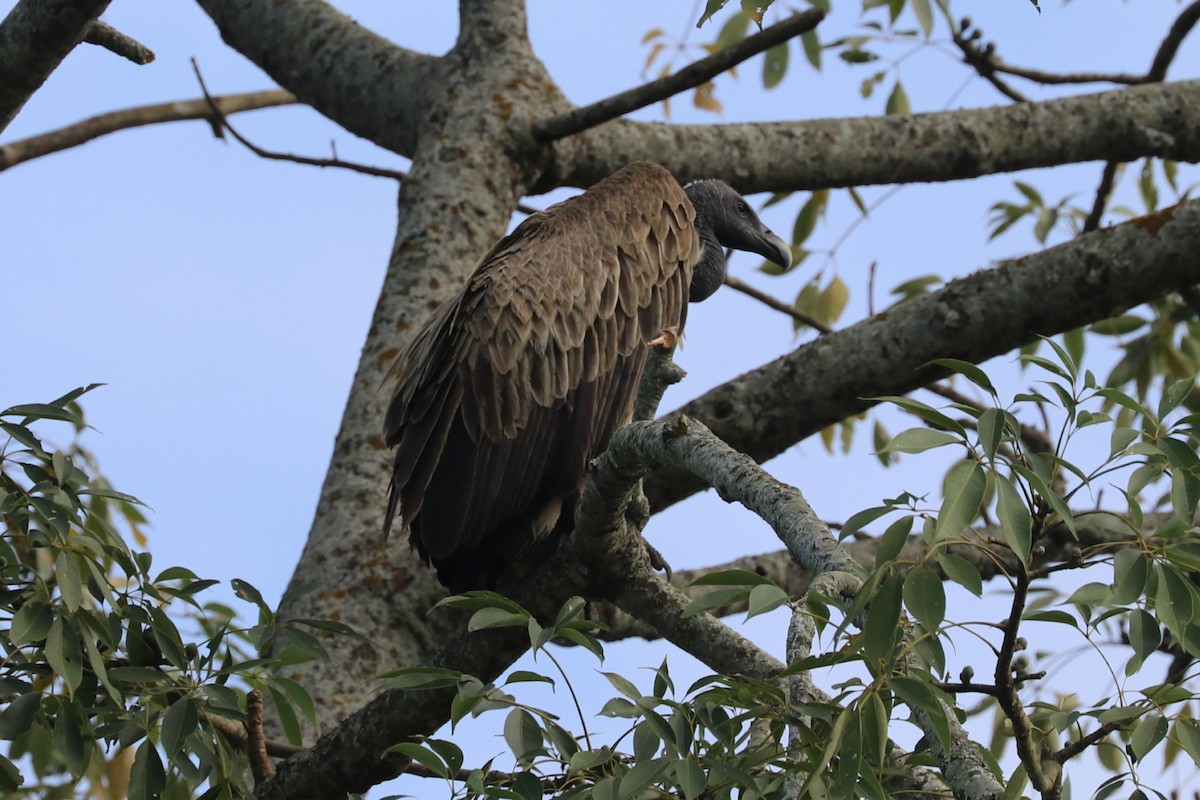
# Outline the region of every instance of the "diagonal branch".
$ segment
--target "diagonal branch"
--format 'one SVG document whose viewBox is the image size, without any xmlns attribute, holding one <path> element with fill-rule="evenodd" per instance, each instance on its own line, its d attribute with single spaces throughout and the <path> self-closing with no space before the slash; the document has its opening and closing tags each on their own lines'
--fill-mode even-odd
<svg viewBox="0 0 1200 800">
<path fill-rule="evenodd" d="M 186 120 L 213 119 L 214 114 L 208 98 L 202 98 L 140 106 L 94 116 L 57 130 L 0 145 L 0 171 L 42 156 L 79 146 L 102 136 L 122 130 L 155 124 Z M 222 115 L 297 103 L 296 97 L 289 92 L 280 89 L 228 95 L 211 98 Z"/>
<path fill-rule="evenodd" d="M 943 377 L 945 373 L 927 366 L 933 359 L 951 357 L 979 363 L 1037 338 L 1080 327 L 1200 281 L 1200 201 L 1191 201 L 1148 217 L 1140 218 L 955 281 L 938 292 L 897 305 L 886 312 L 823 337 L 711 391 L 674 412 L 700 419 L 734 448 L 762 462 L 826 426 L 876 405 L 873 397 L 904 394 Z M 669 469 L 648 476 L 644 488 L 654 510 L 664 508 L 701 489 L 704 484 L 684 471 Z"/>
<path fill-rule="evenodd" d="M 531 191 L 546 191 L 561 185 L 589 186 L 632 160 L 652 160 L 669 169 L 681 182 L 722 176 L 744 193 L 956 180 L 1041 167 L 1100 160 L 1128 161 L 1151 155 L 1189 162 L 1200 161 L 1200 80 L 1148 85 L 1047 101 L 911 115 L 719 125 L 668 125 L 621 120 L 586 132 L 571 141 L 580 150 L 574 158 L 561 158 L 550 166 Z"/>
<path fill-rule="evenodd" d="M 748 59 L 772 47 L 785 42 L 816 27 L 825 15 L 824 11 L 815 8 L 794 15 L 788 18 L 690 65 L 672 74 L 597 102 L 534 124 L 533 132 L 535 139 L 543 144 L 584 131 L 702 84 Z"/>
<path fill-rule="evenodd" d="M 86 34 L 91 24 L 109 5 L 110 0 L 20 0 L 0 24 L 0 131 L 6 128 L 27 101 Z"/>
</svg>

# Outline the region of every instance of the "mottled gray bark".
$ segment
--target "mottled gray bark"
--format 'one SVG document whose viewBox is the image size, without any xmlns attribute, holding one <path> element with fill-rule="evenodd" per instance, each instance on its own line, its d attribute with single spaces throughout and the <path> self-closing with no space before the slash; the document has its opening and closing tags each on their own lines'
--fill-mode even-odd
<svg viewBox="0 0 1200 800">
<path fill-rule="evenodd" d="M 932 359 L 950 357 L 978 363 L 1035 339 L 1039 335 L 1052 335 L 1096 321 L 1200 281 L 1200 202 L 1191 201 L 1151 217 L 1131 221 L 955 281 L 939 291 L 903 304 L 833 334 L 827 335 L 713 390 L 673 412 L 697 418 L 736 449 L 762 462 L 822 428 L 873 406 L 873 397 L 905 394 L 944 376 L 945 372 L 925 367 Z M 677 469 L 648 475 L 644 490 L 657 511 L 703 489 L 703 482 Z"/>
<path fill-rule="evenodd" d="M 85 35 L 90 25 L 109 5 L 110 0 L 21 0 L 0 23 L 0 131 L 7 127 L 26 102 Z"/>
<path fill-rule="evenodd" d="M 197 0 L 217 25 L 225 42 L 241 53 L 302 100 L 343 127 L 401 155 L 414 156 L 419 128 L 427 119 L 438 83 L 432 80 L 437 58 L 404 49 L 367 29 L 321 0 Z"/>
<path fill-rule="evenodd" d="M 279 608 L 288 617 L 328 617 L 332 615 L 364 634 L 371 644 L 342 637 L 326 637 L 331 660 L 302 665 L 294 670 L 317 699 L 322 729 L 327 729 L 363 704 L 373 676 L 387 670 L 426 662 L 456 627 L 453 615 L 426 616 L 426 610 L 445 594 L 432 572 L 418 563 L 404 536 L 385 543 L 381 533 L 390 459 L 380 435 L 384 408 L 391 395 L 384 378 L 404 343 L 431 311 L 458 290 L 482 254 L 503 234 L 517 200 L 525 193 L 532 175 L 527 164 L 516 156 L 505 113 L 480 113 L 480 109 L 497 109 L 498 97 L 510 108 L 549 109 L 564 105 L 530 49 L 519 4 L 474 2 L 453 50 L 421 67 L 425 83 L 409 136 L 416 142 L 411 170 L 400 191 L 397 236 L 382 290 L 361 356 L 309 536 L 291 585 L 318 582 L 321 588 Z"/>
<path fill-rule="evenodd" d="M 589 186 L 628 161 L 642 159 L 661 163 L 683 181 L 718 176 L 744 192 L 782 191 L 878 184 L 949 181 L 1032 168 L 1096 160 L 1132 161 L 1151 154 L 1192 162 L 1200 160 L 1200 80 L 1133 88 L 1037 103 L 911 115 L 723 125 L 675 125 L 614 121 L 559 144 L 553 171 L 534 187 L 541 191 L 561 185 Z"/>
</svg>

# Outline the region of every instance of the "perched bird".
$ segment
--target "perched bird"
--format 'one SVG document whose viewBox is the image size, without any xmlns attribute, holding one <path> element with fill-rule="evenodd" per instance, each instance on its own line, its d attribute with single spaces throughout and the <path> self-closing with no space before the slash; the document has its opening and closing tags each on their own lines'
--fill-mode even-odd
<svg viewBox="0 0 1200 800">
<path fill-rule="evenodd" d="M 454 592 L 493 586 L 497 576 L 548 536 L 570 529 L 589 461 L 602 452 L 613 433 L 631 417 L 650 342 L 666 329 L 682 333 L 689 303 L 706 299 L 724 282 L 727 247 L 753 252 L 783 266 L 790 264 L 790 246 L 764 226 L 744 199 L 721 180 L 703 180 L 681 187 L 665 168 L 645 162 L 631 164 L 578 196 L 529 217 L 483 257 L 464 289 L 435 313 L 399 357 L 392 371 L 397 386 L 383 425 L 385 442 L 396 449 L 384 533 L 398 514 L 421 558 L 436 567 L 439 580 Z"/>
</svg>

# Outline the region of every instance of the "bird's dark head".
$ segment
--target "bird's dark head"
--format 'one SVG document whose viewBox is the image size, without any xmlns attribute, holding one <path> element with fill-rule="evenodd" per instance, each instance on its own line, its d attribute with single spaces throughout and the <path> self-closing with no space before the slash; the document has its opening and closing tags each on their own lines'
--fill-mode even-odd
<svg viewBox="0 0 1200 800">
<path fill-rule="evenodd" d="M 689 183 L 684 189 L 697 214 L 696 224 L 705 253 L 694 269 L 689 299 L 693 302 L 704 300 L 724 282 L 726 258 L 723 249 L 730 248 L 755 253 L 785 268 L 791 264 L 791 252 L 788 243 L 765 226 L 744 198 L 722 180 L 710 179 Z"/>
</svg>

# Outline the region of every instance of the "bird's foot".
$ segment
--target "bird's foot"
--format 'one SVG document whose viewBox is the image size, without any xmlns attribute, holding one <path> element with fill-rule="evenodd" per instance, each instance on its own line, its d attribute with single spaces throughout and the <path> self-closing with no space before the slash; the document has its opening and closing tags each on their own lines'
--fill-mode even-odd
<svg viewBox="0 0 1200 800">
<path fill-rule="evenodd" d="M 673 571 L 670 565 L 661 554 L 648 542 L 643 539 L 644 544 L 651 563 L 655 570 L 663 572 L 666 582 L 671 583 L 673 576 Z"/>
<path fill-rule="evenodd" d="M 659 336 L 649 342 L 648 345 L 652 347 L 661 347 L 665 349 L 670 350 L 674 348 L 678 342 L 680 337 L 676 329 L 672 328 L 667 328 L 662 330 Z"/>
</svg>

